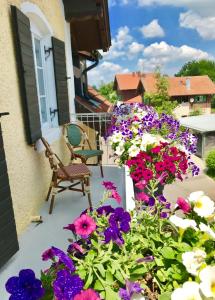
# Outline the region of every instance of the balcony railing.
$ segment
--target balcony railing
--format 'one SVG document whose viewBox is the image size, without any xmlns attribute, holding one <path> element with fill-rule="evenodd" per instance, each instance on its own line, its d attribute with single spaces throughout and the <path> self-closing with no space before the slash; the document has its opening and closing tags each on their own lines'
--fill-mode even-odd
<svg viewBox="0 0 215 300">
<path fill-rule="evenodd" d="M 91 146 L 95 149 L 99 149 L 103 150 L 103 162 L 102 160 L 103 165 L 115 165 L 115 164 L 113 156 L 113 152 L 110 145 L 105 137 L 106 137 L 107 130 L 110 125 L 111 121 L 112 113 L 77 113 L 75 114 L 71 114 L 71 119 L 72 123 L 76 123 L 82 127 L 85 131 L 86 132 L 90 142 Z M 91 159 L 90 163 L 94 163 L 93 159 Z"/>
</svg>

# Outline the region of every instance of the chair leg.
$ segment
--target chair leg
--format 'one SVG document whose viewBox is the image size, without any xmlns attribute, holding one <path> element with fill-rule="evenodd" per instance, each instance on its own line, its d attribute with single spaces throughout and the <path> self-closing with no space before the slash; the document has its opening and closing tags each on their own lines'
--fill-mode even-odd
<svg viewBox="0 0 215 300">
<path fill-rule="evenodd" d="M 81 182 L 82 188 L 83 196 L 85 196 L 85 190 L 84 185 L 84 181 Z"/>
<path fill-rule="evenodd" d="M 54 183 L 54 175 L 53 173 L 52 177 L 48 192 L 47 196 L 45 200 L 46 201 L 48 202 L 50 196 Z"/>
<path fill-rule="evenodd" d="M 54 191 L 52 194 L 50 206 L 49 210 L 49 214 L 52 214 L 53 210 L 54 204 L 56 194 Z"/>
<path fill-rule="evenodd" d="M 104 178 L 103 168 L 102 163 L 102 157 L 100 157 L 99 162 L 100 167 L 101 177 Z"/>
<path fill-rule="evenodd" d="M 89 177 L 86 177 L 85 179 L 86 189 L 89 205 L 89 207 L 92 207 L 91 195 L 90 188 L 90 181 Z"/>
</svg>

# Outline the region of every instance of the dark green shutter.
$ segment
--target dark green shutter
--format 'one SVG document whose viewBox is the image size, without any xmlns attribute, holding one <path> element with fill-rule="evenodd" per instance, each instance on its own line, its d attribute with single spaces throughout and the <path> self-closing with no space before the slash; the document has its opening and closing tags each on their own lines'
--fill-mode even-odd
<svg viewBox="0 0 215 300">
<path fill-rule="evenodd" d="M 56 91 L 58 107 L 58 113 L 59 125 L 62 125 L 70 122 L 69 101 L 68 95 L 67 78 L 66 63 L 65 50 L 65 46 L 64 42 L 57 39 L 53 37 L 52 39 L 53 51 L 54 65 L 55 75 Z"/>
<path fill-rule="evenodd" d="M 0 124 L 0 269 L 19 249 L 17 237 L 16 228 L 14 217 L 12 202 L 10 189 L 6 162 L 4 149 L 1 128 Z"/>
<path fill-rule="evenodd" d="M 32 42 L 32 38 L 30 28 L 30 22 L 28 18 L 15 6 L 11 6 L 14 37 L 16 56 L 18 69 L 18 73 L 17 76 L 19 76 L 20 84 L 21 95 L 23 102 L 23 108 L 24 115 L 27 140 L 29 144 L 33 144 L 42 136 L 40 119 L 38 98 L 36 80 L 34 60 Z"/>
</svg>

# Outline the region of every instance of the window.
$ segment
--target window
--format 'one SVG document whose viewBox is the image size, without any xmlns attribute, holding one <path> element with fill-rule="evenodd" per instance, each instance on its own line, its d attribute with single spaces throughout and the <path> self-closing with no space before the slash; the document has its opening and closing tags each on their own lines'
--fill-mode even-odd
<svg viewBox="0 0 215 300">
<path fill-rule="evenodd" d="M 205 95 L 201 96 L 203 95 L 199 96 L 195 96 L 195 102 L 198 103 L 205 103 L 206 101 L 206 96 Z"/>
<path fill-rule="evenodd" d="M 42 54 L 42 44 L 39 38 L 34 35 L 33 36 L 33 45 L 35 61 L 36 74 L 37 84 L 37 88 L 39 100 L 40 115 L 42 127 L 44 128 L 49 126 L 50 120 L 50 115 L 48 112 L 48 108 L 49 106 L 46 91 L 47 91 L 44 70 L 45 72 L 44 63 L 44 58 Z"/>
</svg>

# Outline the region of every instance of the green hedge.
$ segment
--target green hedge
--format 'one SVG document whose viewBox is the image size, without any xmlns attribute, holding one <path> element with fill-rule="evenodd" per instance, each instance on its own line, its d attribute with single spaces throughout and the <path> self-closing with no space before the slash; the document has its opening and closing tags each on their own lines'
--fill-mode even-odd
<svg viewBox="0 0 215 300">
<path fill-rule="evenodd" d="M 209 153 L 206 159 L 206 163 L 208 170 L 214 171 L 215 173 L 215 150 L 213 150 L 210 152 Z"/>
</svg>

